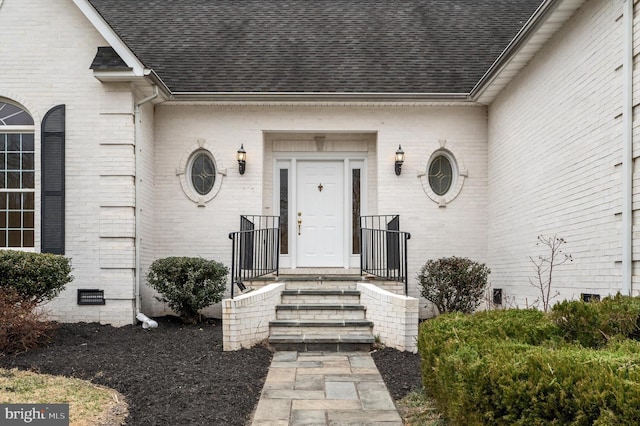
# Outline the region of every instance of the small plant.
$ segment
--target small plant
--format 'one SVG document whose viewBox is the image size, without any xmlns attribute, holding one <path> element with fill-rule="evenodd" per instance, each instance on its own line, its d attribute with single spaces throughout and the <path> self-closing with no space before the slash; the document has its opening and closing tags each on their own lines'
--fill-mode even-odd
<svg viewBox="0 0 640 426">
<path fill-rule="evenodd" d="M 548 312 L 551 300 L 558 296 L 560 292 L 551 293 L 554 268 L 556 268 L 567 262 L 572 261 L 572 256 L 564 252 L 562 246 L 566 243 L 565 239 L 554 235 L 549 238 L 539 234 L 537 245 L 541 244 L 549 249 L 548 255 L 539 255 L 537 258 L 529 257 L 534 269 L 536 276 L 534 280 L 529 280 L 531 286 L 536 287 L 540 292 L 540 298 L 536 302 L 542 302 L 543 311 Z"/>
<path fill-rule="evenodd" d="M 14 289 L 20 297 L 27 301 L 32 301 L 36 304 L 50 300 L 57 296 L 73 278 L 71 274 L 71 263 L 69 259 L 63 256 L 50 254 L 25 252 L 10 250 L 0 250 L 0 289 Z"/>
<path fill-rule="evenodd" d="M 484 264 L 475 262 L 467 258 L 453 257 L 429 260 L 421 269 L 417 277 L 421 288 L 421 295 L 427 300 L 433 303 L 441 314 L 448 312 L 458 312 L 469 313 L 474 311 L 480 304 L 486 289 L 488 276 L 490 269 Z"/>
<path fill-rule="evenodd" d="M 217 262 L 201 258 L 185 257 L 168 257 L 154 261 L 151 265 L 147 278 L 148 284 L 163 296 L 155 299 L 167 303 L 171 309 L 179 315 L 185 323 L 196 324 L 200 318 L 199 310 L 220 301 L 226 288 L 226 279 L 228 268 Z"/>
<path fill-rule="evenodd" d="M 53 329 L 53 323 L 44 321 L 44 314 L 37 309 L 37 302 L 33 299 L 26 299 L 22 296 L 13 288 L 0 288 L 0 353 L 8 355 L 20 353 L 37 347 L 50 336 L 50 333 Z"/>
</svg>

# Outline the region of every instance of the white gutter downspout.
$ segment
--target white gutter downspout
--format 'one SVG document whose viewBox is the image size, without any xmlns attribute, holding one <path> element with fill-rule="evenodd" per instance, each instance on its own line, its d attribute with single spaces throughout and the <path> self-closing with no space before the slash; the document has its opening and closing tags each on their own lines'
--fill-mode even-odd
<svg viewBox="0 0 640 426">
<path fill-rule="evenodd" d="M 632 249 L 633 241 L 632 236 L 633 230 L 632 219 L 633 209 L 632 205 L 633 185 L 633 68 L 633 26 L 634 0 L 625 0 L 623 23 L 623 101 L 623 115 L 622 119 L 623 131 L 622 170 L 622 234 L 622 278 L 621 293 L 625 295 L 632 295 Z"/>
<path fill-rule="evenodd" d="M 135 299 L 136 319 L 142 322 L 143 328 L 157 328 L 157 323 L 140 312 L 141 301 L 140 297 L 141 275 L 141 257 L 140 253 L 141 249 L 141 178 L 140 173 L 142 169 L 141 162 L 141 157 L 142 133 L 140 127 L 140 107 L 145 104 L 155 99 L 159 96 L 158 85 L 153 85 L 153 94 L 143 99 L 135 105 L 134 112 L 134 128 L 135 158 Z"/>
</svg>

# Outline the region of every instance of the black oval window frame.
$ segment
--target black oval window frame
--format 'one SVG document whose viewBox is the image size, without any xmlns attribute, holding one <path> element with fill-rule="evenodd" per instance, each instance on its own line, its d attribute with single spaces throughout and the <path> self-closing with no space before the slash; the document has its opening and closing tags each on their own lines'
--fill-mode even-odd
<svg viewBox="0 0 640 426">
<path fill-rule="evenodd" d="M 437 196 L 444 196 L 450 191 L 453 186 L 454 180 L 454 167 L 450 158 L 446 155 L 442 153 L 438 153 L 430 162 L 428 168 L 428 181 L 431 189 Z M 437 165 L 441 166 L 440 161 L 445 160 L 448 167 L 448 173 L 443 173 L 442 168 L 435 173 L 433 171 L 433 167 Z M 442 189 L 442 181 L 444 178 L 448 178 L 448 183 L 446 184 L 446 188 Z"/>
<path fill-rule="evenodd" d="M 211 154 L 205 151 L 197 151 L 193 156 L 190 162 L 189 171 L 189 180 L 192 187 L 196 193 L 202 196 L 208 195 L 214 188 L 216 180 L 216 164 Z M 210 166 L 211 170 L 206 170 L 206 166 Z M 196 178 L 201 179 L 201 182 L 196 182 Z"/>
</svg>

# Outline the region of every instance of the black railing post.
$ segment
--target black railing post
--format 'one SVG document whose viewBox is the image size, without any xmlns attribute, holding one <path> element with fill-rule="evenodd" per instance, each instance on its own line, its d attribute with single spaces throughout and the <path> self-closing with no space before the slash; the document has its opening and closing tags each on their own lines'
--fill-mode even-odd
<svg viewBox="0 0 640 426">
<path fill-rule="evenodd" d="M 404 261 L 404 276 L 405 292 L 405 296 L 408 296 L 408 258 L 407 253 L 408 241 L 411 237 L 411 233 L 406 233 L 404 240 L 404 251 L 403 255 Z"/>
<path fill-rule="evenodd" d="M 236 274 L 236 269 L 235 271 L 236 265 L 236 250 L 235 233 L 231 233 L 230 232 L 229 237 L 232 241 L 232 256 L 231 277 L 230 276 L 231 286 L 230 293 L 232 300 L 234 297 L 234 289 Z"/>
</svg>

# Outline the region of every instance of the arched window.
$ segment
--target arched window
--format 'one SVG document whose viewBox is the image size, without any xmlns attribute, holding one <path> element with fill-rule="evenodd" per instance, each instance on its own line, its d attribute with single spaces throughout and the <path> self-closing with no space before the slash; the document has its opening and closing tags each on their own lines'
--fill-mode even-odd
<svg viewBox="0 0 640 426">
<path fill-rule="evenodd" d="M 0 100 L 0 248 L 33 248 L 35 239 L 34 233 L 35 225 L 35 159 L 34 122 L 30 114 L 23 108 L 9 101 Z"/>
</svg>

